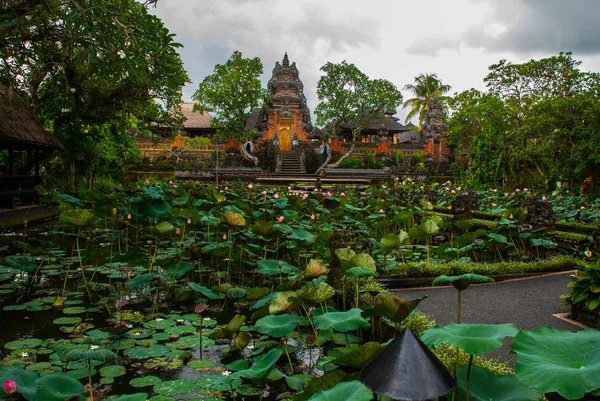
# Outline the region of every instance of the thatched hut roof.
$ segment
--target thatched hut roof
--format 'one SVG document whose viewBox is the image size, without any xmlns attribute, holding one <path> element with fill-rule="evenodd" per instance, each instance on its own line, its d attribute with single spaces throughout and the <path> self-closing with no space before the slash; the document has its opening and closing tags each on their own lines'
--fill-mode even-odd
<svg viewBox="0 0 600 401">
<path fill-rule="evenodd" d="M 184 102 L 181 106 L 182 112 L 186 119 L 184 123 L 184 128 L 198 128 L 207 129 L 211 128 L 211 121 L 213 116 L 207 112 L 202 113 L 198 111 L 193 111 L 194 103 L 192 102 Z"/>
<path fill-rule="evenodd" d="M 54 136 L 50 132 L 46 131 L 36 118 L 34 114 L 28 107 L 23 104 L 21 99 L 4 86 L 0 85 L 0 148 L 4 148 L 8 145 L 13 145 L 14 149 L 45 148 L 64 150 L 63 144 Z"/>
</svg>

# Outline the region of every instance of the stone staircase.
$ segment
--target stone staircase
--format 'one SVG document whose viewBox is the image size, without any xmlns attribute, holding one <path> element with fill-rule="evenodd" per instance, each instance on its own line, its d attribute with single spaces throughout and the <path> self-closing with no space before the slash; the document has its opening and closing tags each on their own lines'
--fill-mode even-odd
<svg viewBox="0 0 600 401">
<path fill-rule="evenodd" d="M 280 151 L 281 163 L 281 168 L 277 175 L 288 176 L 303 175 L 300 164 L 299 155 L 291 151 Z"/>
</svg>

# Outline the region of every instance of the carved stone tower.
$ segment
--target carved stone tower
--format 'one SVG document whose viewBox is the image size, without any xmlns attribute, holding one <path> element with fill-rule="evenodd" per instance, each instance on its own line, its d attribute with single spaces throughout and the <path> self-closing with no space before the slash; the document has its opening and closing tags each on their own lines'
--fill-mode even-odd
<svg viewBox="0 0 600 401">
<path fill-rule="evenodd" d="M 290 64 L 286 51 L 281 64 L 277 61 L 272 73 L 272 76 L 267 85 L 270 107 L 266 112 L 267 121 L 267 128 L 266 139 L 275 139 L 279 144 L 280 150 L 284 151 L 291 150 L 293 140 L 303 141 L 307 139 L 306 135 L 312 128 L 310 114 L 303 91 L 303 84 L 299 78 L 299 73 L 295 62 Z"/>
<path fill-rule="evenodd" d="M 448 129 L 447 125 L 444 121 L 442 106 L 435 102 L 431 101 L 428 109 L 425 113 L 424 119 L 422 124 L 421 131 L 425 141 L 425 147 L 424 152 L 428 159 L 438 162 L 443 160 L 451 153 L 444 141 L 446 132 Z"/>
</svg>

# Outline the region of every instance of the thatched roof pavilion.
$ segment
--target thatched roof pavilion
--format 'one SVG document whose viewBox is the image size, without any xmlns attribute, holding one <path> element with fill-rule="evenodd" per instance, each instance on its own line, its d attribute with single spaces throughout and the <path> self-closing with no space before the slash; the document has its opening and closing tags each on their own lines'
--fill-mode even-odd
<svg viewBox="0 0 600 401">
<path fill-rule="evenodd" d="M 21 99 L 9 89 L 0 84 L 0 149 L 13 149 L 17 150 L 40 149 L 53 149 L 64 150 L 63 144 L 54 136 L 50 132 L 46 131 L 36 118 L 33 112 L 25 105 Z"/>
</svg>

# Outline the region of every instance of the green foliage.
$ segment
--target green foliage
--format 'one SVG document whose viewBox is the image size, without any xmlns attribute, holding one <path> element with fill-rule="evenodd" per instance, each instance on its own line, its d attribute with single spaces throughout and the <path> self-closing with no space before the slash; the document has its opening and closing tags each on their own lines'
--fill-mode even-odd
<svg viewBox="0 0 600 401">
<path fill-rule="evenodd" d="M 407 277 L 433 277 L 441 275 L 458 275 L 471 273 L 483 275 L 498 274 L 510 274 L 534 272 L 549 271 L 563 271 L 570 270 L 578 266 L 578 261 L 575 257 L 569 256 L 559 256 L 545 260 L 538 260 L 531 262 L 500 262 L 491 264 L 487 263 L 461 263 L 456 261 L 440 264 L 435 264 L 424 262 L 407 262 L 397 269 L 393 270 L 391 274 Z"/>
<path fill-rule="evenodd" d="M 317 84 L 317 95 L 320 102 L 315 109 L 318 124 L 322 126 L 333 126 L 333 132 L 335 136 L 339 131 L 340 124 L 345 123 L 351 130 L 354 139 L 376 118 L 378 118 L 387 110 L 395 110 L 402 101 L 402 94 L 391 82 L 380 79 L 371 80 L 353 64 L 349 64 L 345 60 L 338 64 L 328 62 L 320 69 L 325 73 L 320 78 Z"/>
<path fill-rule="evenodd" d="M 226 63 L 215 65 L 213 74 L 206 77 L 200 84 L 198 89 L 191 98 L 198 102 L 197 106 L 200 111 L 210 111 L 213 116 L 212 125 L 220 130 L 223 135 L 237 138 L 241 138 L 247 135 L 246 128 L 246 122 L 252 109 L 260 105 L 264 100 L 266 93 L 261 86 L 260 77 L 263 72 L 263 66 L 259 58 L 243 58 L 241 51 L 235 51 Z"/>
<path fill-rule="evenodd" d="M 587 309 L 591 311 L 595 310 L 600 304 L 600 264 L 586 264 L 582 263 L 578 271 L 572 281 L 566 286 L 571 289 L 569 293 L 561 296 L 565 304 L 576 304 L 581 302 L 585 303 Z"/>
</svg>

